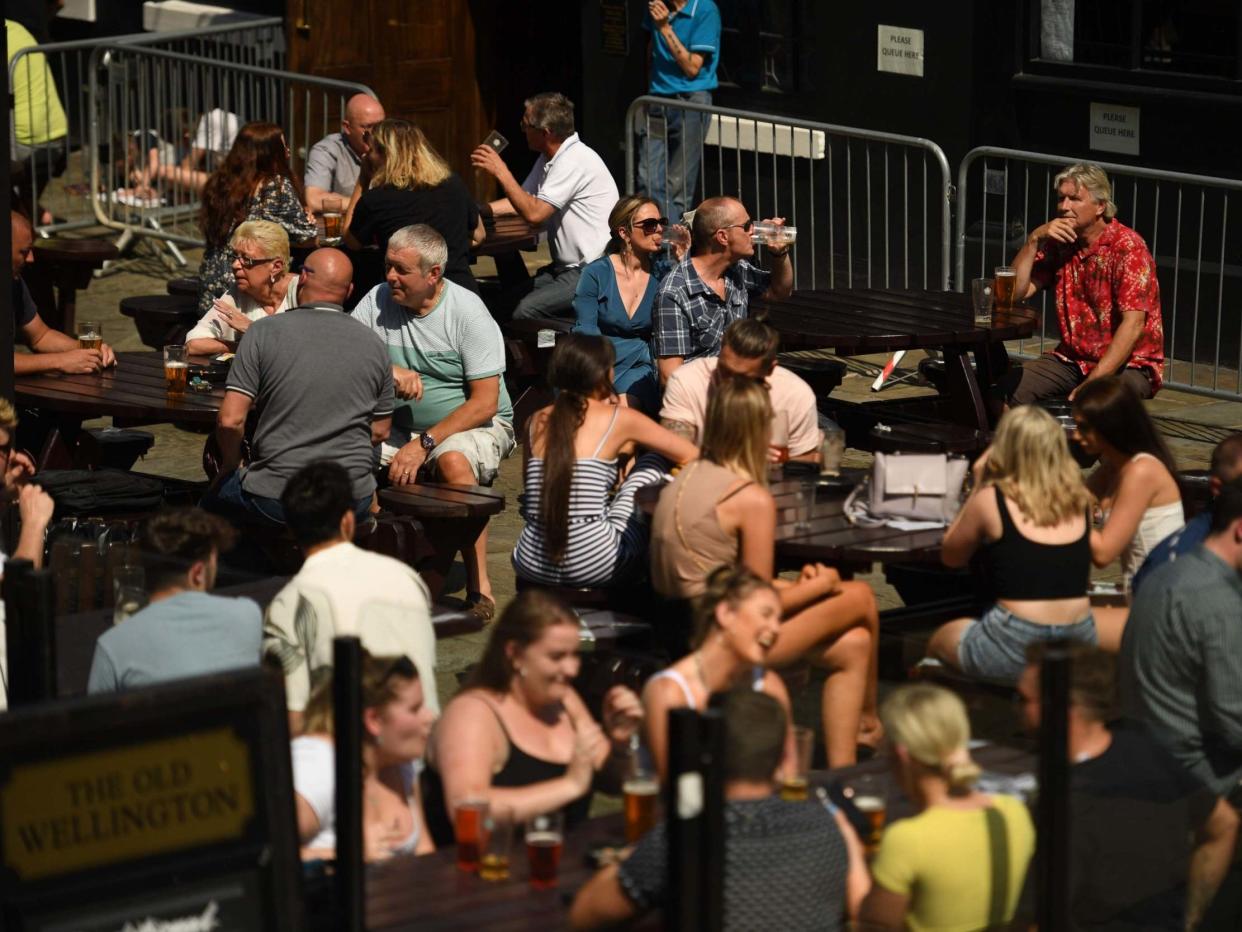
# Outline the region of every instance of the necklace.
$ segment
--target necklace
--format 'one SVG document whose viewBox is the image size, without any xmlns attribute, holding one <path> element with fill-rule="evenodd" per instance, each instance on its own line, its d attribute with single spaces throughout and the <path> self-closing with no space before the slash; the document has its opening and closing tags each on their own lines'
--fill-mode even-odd
<svg viewBox="0 0 1242 932">
<path fill-rule="evenodd" d="M 711 688 L 708 684 L 700 650 L 694 652 L 693 657 L 697 675 L 706 693 L 710 696 L 711 692 Z"/>
</svg>

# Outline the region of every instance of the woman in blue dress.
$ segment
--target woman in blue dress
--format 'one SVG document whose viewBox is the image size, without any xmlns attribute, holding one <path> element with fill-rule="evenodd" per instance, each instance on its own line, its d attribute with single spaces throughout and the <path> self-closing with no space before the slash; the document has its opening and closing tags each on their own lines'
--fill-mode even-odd
<svg viewBox="0 0 1242 932">
<path fill-rule="evenodd" d="M 628 404 L 654 417 L 658 412 L 660 397 L 658 378 L 650 350 L 654 301 L 663 275 L 671 266 L 662 253 L 663 235 L 668 223 L 654 200 L 639 196 L 625 196 L 618 201 L 608 217 L 611 237 L 604 256 L 587 265 L 583 270 L 574 301 L 576 316 L 574 332 L 607 337 L 613 344 L 615 355 L 614 391 Z M 679 262 L 681 249 L 677 249 L 673 260 Z"/>
</svg>

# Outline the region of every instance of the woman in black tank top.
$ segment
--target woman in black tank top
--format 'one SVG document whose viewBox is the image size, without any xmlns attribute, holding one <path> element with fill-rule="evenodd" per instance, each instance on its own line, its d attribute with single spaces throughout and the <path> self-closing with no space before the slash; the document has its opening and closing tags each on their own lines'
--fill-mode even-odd
<svg viewBox="0 0 1242 932">
<path fill-rule="evenodd" d="M 502 614 L 467 687 L 449 703 L 434 734 L 429 762 L 436 774 L 428 779 L 427 819 L 438 839 L 452 823 L 453 807 L 464 801 L 486 799 L 494 811 L 516 821 L 555 810 L 565 810 L 570 820 L 585 817 L 596 780 L 606 789 L 618 789 L 629 741 L 643 720 L 639 697 L 626 687 L 614 686 L 604 698 L 602 727 L 594 721 L 571 683 L 578 673 L 578 619 L 564 603 L 544 590 L 525 590 Z M 445 840 L 451 842 L 451 828 Z"/>
<path fill-rule="evenodd" d="M 1031 405 L 1009 410 L 1000 421 L 993 444 L 973 466 L 974 488 L 943 539 L 942 560 L 950 568 L 974 563 L 987 578 L 996 603 L 978 619 L 958 619 L 939 628 L 928 644 L 928 656 L 972 676 L 1014 683 L 1025 665 L 1025 649 L 1036 641 L 1059 638 L 1097 642 L 1087 592 L 1091 568 L 1089 495 L 1070 453 L 1063 429 L 1045 410 Z"/>
</svg>

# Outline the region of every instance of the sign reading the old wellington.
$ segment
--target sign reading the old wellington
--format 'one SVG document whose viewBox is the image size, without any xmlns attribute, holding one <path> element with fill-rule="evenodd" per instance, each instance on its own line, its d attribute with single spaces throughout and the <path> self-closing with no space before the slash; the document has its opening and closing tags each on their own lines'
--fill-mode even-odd
<svg viewBox="0 0 1242 932">
<path fill-rule="evenodd" d="M 219 728 L 97 752 L 14 766 L 0 789 L 0 817 L 5 865 L 24 882 L 241 838 L 255 812 L 249 747 L 229 728 Z"/>
</svg>

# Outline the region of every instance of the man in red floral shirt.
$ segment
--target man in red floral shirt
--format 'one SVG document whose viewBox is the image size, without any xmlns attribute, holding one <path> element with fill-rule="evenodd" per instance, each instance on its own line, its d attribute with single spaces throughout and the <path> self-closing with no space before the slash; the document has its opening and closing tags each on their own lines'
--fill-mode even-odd
<svg viewBox="0 0 1242 932">
<path fill-rule="evenodd" d="M 1102 168 L 1092 164 L 1075 164 L 1061 171 L 1053 182 L 1057 195 L 1058 216 L 1033 230 L 1013 262 L 1017 275 L 1016 294 L 1026 299 L 1043 287 L 1053 287 L 1061 341 L 1054 350 L 1008 373 L 1003 382 L 1011 404 L 1023 404 L 1051 397 L 1074 397 L 1079 387 L 1088 381 L 1116 374 L 1142 398 L 1151 398 L 1161 385 L 1164 359 L 1163 329 L 1155 262 L 1141 236 L 1117 220 L 1110 182 Z"/>
</svg>

